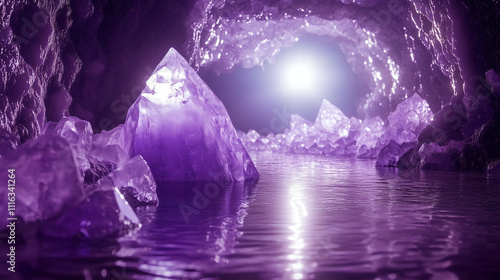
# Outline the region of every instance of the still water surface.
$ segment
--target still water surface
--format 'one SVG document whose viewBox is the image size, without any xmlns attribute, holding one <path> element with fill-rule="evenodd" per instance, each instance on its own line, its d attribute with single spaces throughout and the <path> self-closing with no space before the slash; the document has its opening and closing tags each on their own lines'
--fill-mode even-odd
<svg viewBox="0 0 500 280">
<path fill-rule="evenodd" d="M 197 184 L 182 184 L 168 183 L 158 184 L 160 204 L 157 208 L 141 209 L 138 214 L 144 226 L 134 235 L 104 242 L 91 243 L 78 241 L 42 240 L 35 238 L 26 242 L 20 250 L 18 265 L 22 271 L 17 274 L 34 279 L 112 279 L 117 280 L 140 279 L 402 279 L 500 279 L 500 178 L 489 178 L 484 173 L 420 172 L 400 172 L 394 169 L 376 168 L 374 162 L 349 159 L 336 159 L 320 156 L 290 155 L 263 152 L 251 154 L 262 177 L 256 185 L 251 183 L 229 186 L 203 183 Z"/>
</svg>

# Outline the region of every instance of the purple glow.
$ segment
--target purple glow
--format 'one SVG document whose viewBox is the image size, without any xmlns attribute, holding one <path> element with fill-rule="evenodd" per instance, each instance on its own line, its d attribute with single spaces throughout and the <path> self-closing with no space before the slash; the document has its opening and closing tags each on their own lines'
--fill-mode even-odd
<svg viewBox="0 0 500 280">
<path fill-rule="evenodd" d="M 258 173 L 249 156 L 237 136 L 224 106 L 208 87 L 177 51 L 170 49 L 146 83 L 146 87 L 137 100 L 129 109 L 122 136 L 123 148 L 131 155 L 141 155 L 148 163 L 156 179 L 180 181 L 189 180 L 221 180 L 238 181 L 258 178 Z"/>
<path fill-rule="evenodd" d="M 144 1 L 96 0 L 37 1 L 11 0 L 0 3 L 0 175 L 0 260 L 0 279 L 338 279 L 500 279 L 500 206 L 500 34 L 500 6 L 497 0 L 467 0 L 445 1 L 417 0 L 152 0 Z"/>
</svg>

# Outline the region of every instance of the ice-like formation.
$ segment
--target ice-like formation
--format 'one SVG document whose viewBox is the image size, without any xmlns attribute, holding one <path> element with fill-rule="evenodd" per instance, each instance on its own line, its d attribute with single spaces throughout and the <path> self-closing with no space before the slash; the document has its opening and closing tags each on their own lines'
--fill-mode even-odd
<svg viewBox="0 0 500 280">
<path fill-rule="evenodd" d="M 430 122 L 433 116 L 426 101 L 416 94 L 398 105 L 396 109 L 390 114 L 386 124 L 379 116 L 361 121 L 355 118 L 348 118 L 336 107 L 327 100 L 324 100 L 314 124 L 297 115 L 292 115 L 290 129 L 286 130 L 284 134 L 262 136 L 253 129 L 246 134 L 239 131 L 239 135 L 247 148 L 251 150 L 269 150 L 299 153 L 326 154 L 340 156 L 355 156 L 361 158 L 376 158 L 380 151 L 384 151 L 379 164 L 383 166 L 395 166 L 400 156 L 415 145 L 408 143 L 416 141 L 419 134 Z"/>
<path fill-rule="evenodd" d="M 49 219 L 75 204 L 84 197 L 84 189 L 79 167 L 74 153 L 69 143 L 61 137 L 53 133 L 47 133 L 22 145 L 17 149 L 0 158 L 0 167 L 4 170 L 15 169 L 15 182 L 16 206 L 15 214 L 20 216 L 26 222 Z M 1 219 L 7 216 L 7 199 L 0 199 Z M 7 188 L 0 188 L 1 197 L 7 198 Z"/>
<path fill-rule="evenodd" d="M 98 188 L 117 187 L 132 207 L 143 205 L 158 205 L 158 199 L 156 191 L 156 183 L 147 164 L 140 155 L 133 158 L 97 182 Z"/>
<path fill-rule="evenodd" d="M 73 117 L 65 117 L 59 123 L 47 122 L 44 128 L 44 134 L 23 144 L 17 149 L 0 158 L 0 166 L 16 170 L 16 214 L 26 222 L 42 221 L 43 232 L 52 236 L 67 237 L 79 235 L 89 238 L 95 238 L 125 233 L 141 225 L 130 206 L 157 205 L 156 183 L 146 162 L 139 155 L 131 159 L 118 143 L 121 127 L 99 134 L 94 134 L 89 122 Z M 6 199 L 0 202 L 2 208 L 0 217 L 6 218 Z M 1 189 L 0 194 L 6 196 L 6 189 Z"/>
<path fill-rule="evenodd" d="M 56 237 L 68 238 L 73 237 L 81 237 L 90 239 L 117 236 L 129 233 L 130 231 L 140 227 L 140 223 L 135 213 L 120 192 L 116 189 L 97 190 L 65 211 L 58 217 L 49 221 L 42 226 L 42 232 L 46 235 Z"/>
<path fill-rule="evenodd" d="M 49 122 L 45 125 L 44 129 L 44 133 L 48 133 L 53 132 L 59 135 L 65 139 L 70 143 L 80 167 L 80 169 L 85 170 L 90 168 L 90 164 L 87 159 L 86 156 L 90 149 L 92 141 L 93 133 L 92 127 L 88 121 L 82 120 L 78 118 L 70 116 L 71 117 L 66 117 L 57 123 L 53 122 Z"/>
<path fill-rule="evenodd" d="M 213 180 L 220 177 L 236 181 L 258 177 L 258 172 L 238 137 L 224 106 L 220 101 L 179 53 L 172 48 L 168 52 L 148 80 L 145 88 L 137 100 L 129 109 L 122 134 L 122 146 L 130 156 L 141 155 L 149 165 L 156 180 Z"/>
</svg>

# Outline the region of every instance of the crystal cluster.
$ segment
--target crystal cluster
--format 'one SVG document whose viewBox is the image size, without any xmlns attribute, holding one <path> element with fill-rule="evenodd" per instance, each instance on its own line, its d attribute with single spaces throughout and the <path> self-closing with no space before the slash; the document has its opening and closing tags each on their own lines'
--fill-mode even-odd
<svg viewBox="0 0 500 280">
<path fill-rule="evenodd" d="M 25 222 L 42 221 L 42 233 L 58 237 L 70 237 L 79 236 L 87 238 L 99 238 L 114 235 L 120 235 L 140 227 L 140 223 L 131 206 L 157 205 L 156 183 L 146 162 L 139 155 L 131 159 L 117 143 L 115 136 L 119 129 L 94 135 L 89 122 L 73 117 L 67 117 L 57 123 L 51 122 L 47 123 L 41 136 L 25 143 L 15 150 L 3 156 L 0 160 L 0 166 L 16 170 L 16 209 L 15 214 Z M 6 205 L 2 205 L 2 218 L 6 218 Z M 2 189 L 0 194 L 5 196 L 6 190 Z M 7 200 L 1 200 L 0 204 L 5 204 Z"/>
<path fill-rule="evenodd" d="M 416 141 L 417 136 L 432 119 L 432 113 L 426 101 L 416 94 L 398 105 L 396 109 L 389 115 L 387 124 L 379 117 L 361 120 L 354 118 L 348 118 L 336 107 L 328 101 L 324 100 L 314 123 L 308 121 L 297 115 L 292 115 L 290 128 L 282 134 L 262 136 L 252 129 L 247 133 L 239 132 L 240 137 L 249 150 L 269 150 L 298 153 L 325 154 L 339 156 L 355 156 L 361 158 L 376 158 L 380 154 L 378 165 L 385 166 L 395 166 L 399 157 L 407 150 L 415 145 L 410 143 Z"/>
<path fill-rule="evenodd" d="M 217 178 L 224 178 L 231 181 L 239 181 L 258 177 L 258 172 L 238 137 L 227 112 L 222 103 L 176 50 L 170 49 L 146 83 L 146 87 L 133 105 L 129 109 L 122 133 L 121 144 L 125 151 L 131 156 L 141 155 L 147 162 L 157 180 L 172 180 L 176 181 L 193 180 L 213 180 Z"/>
<path fill-rule="evenodd" d="M 155 177 L 162 180 L 183 181 L 194 180 L 241 181 L 258 178 L 259 174 L 239 138 L 223 105 L 179 53 L 171 49 L 147 82 L 146 88 L 129 110 L 125 124 L 99 134 L 94 134 L 90 123 L 75 117 L 66 117 L 57 123 L 49 122 L 45 124 L 42 136 L 29 141 L 0 159 L 0 167 L 15 169 L 18 176 L 17 189 L 18 200 L 16 214 L 26 222 L 43 221 L 41 228 L 43 234 L 58 237 L 72 237 L 97 238 L 123 234 L 141 226 L 133 208 L 141 206 L 155 206 L 159 203 L 157 195 Z M 0 200 L 1 218 L 7 219 L 7 200 Z M 0 194 L 6 197 L 6 189 L 1 189 Z"/>
</svg>

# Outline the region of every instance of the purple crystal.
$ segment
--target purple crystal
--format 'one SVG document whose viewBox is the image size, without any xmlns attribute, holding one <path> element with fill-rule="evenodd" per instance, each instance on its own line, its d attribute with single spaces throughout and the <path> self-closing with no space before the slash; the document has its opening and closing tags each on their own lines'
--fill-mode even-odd
<svg viewBox="0 0 500 280">
<path fill-rule="evenodd" d="M 387 167 L 397 167 L 397 163 L 399 159 L 399 157 L 405 153 L 406 151 L 406 147 L 404 148 L 393 140 L 391 140 L 388 145 L 381 150 L 377 158 L 376 166 Z"/>
<path fill-rule="evenodd" d="M 62 119 L 56 124 L 52 123 L 47 124 L 45 128 L 45 133 L 52 132 L 57 134 L 66 139 L 75 153 L 75 155 L 81 169 L 84 170 L 90 168 L 90 164 L 87 159 L 86 155 L 89 151 L 91 146 L 93 135 L 93 131 L 91 126 L 89 122 L 78 118 L 70 116 Z"/>
<path fill-rule="evenodd" d="M 398 104 L 396 108 L 388 117 L 390 129 L 388 129 L 388 133 L 392 139 L 399 143 L 415 141 L 417 136 L 432 120 L 433 115 L 427 102 L 421 98 L 418 94 L 414 94 L 413 96 Z"/>
<path fill-rule="evenodd" d="M 47 133 L 22 145 L 17 149 L 3 156 L 0 160 L 0 165 L 3 170 L 15 169 L 16 181 L 16 214 L 22 217 L 24 221 L 28 222 L 47 219 L 57 215 L 83 198 L 84 194 L 82 180 L 79 167 L 70 144 L 59 135 L 52 133 Z M 2 218 L 7 216 L 7 199 L 1 199 L 0 203 Z M 6 197 L 7 188 L 0 188 L 1 197 Z"/>
<path fill-rule="evenodd" d="M 113 189 L 95 191 L 56 218 L 47 222 L 43 227 L 42 232 L 46 235 L 56 237 L 68 238 L 73 237 L 82 237 L 91 239 L 123 235 L 141 226 L 139 220 L 134 212 L 121 193 L 115 188 Z"/>
<path fill-rule="evenodd" d="M 342 111 L 325 99 L 322 104 L 319 110 L 315 123 L 316 128 L 333 136 L 335 140 L 348 136 L 350 128 L 350 120 L 346 117 Z"/>
<path fill-rule="evenodd" d="M 401 154 L 393 152 L 394 144 L 408 146 L 408 143 L 416 141 L 417 136 L 432 119 L 432 114 L 427 102 L 416 94 L 398 105 L 395 111 L 390 114 L 388 124 L 378 116 L 362 121 L 353 117 L 347 118 L 342 111 L 328 101 L 324 100 L 314 124 L 297 115 L 291 115 L 291 126 L 282 134 L 275 135 L 261 136 L 255 131 L 251 130 L 246 134 L 240 132 L 240 138 L 245 142 L 245 146 L 252 150 L 267 150 L 314 154 L 326 154 L 338 156 L 355 156 L 359 158 L 368 158 L 375 159 L 383 147 L 394 141 L 391 147 L 388 147 L 380 160 L 380 166 L 392 165 L 391 159 L 397 159 Z"/>
<path fill-rule="evenodd" d="M 98 187 L 103 188 L 112 187 L 110 188 L 117 187 L 123 193 L 129 203 L 134 207 L 142 205 L 158 205 L 158 199 L 156 191 L 156 183 L 147 164 L 141 156 L 136 156 L 117 169 L 108 174 L 107 176 L 99 180 Z"/>
<path fill-rule="evenodd" d="M 149 165 L 155 177 L 161 180 L 211 180 L 217 177 L 225 177 L 230 180 L 241 180 L 258 177 L 258 172 L 238 137 L 224 106 L 179 53 L 175 49 L 170 49 L 146 83 L 146 87 L 128 112 L 122 136 L 122 146 L 131 156 L 142 155 Z"/>
</svg>

